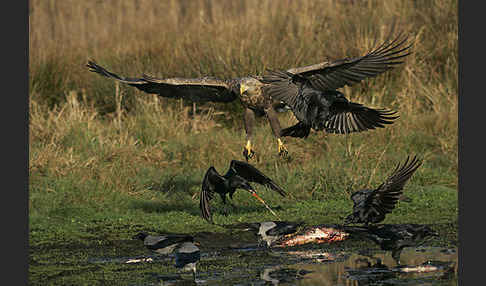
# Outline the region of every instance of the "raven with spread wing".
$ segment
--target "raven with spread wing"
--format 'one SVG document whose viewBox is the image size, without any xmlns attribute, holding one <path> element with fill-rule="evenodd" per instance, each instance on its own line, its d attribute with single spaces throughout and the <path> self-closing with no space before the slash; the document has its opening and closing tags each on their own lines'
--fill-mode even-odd
<svg viewBox="0 0 486 286">
<path fill-rule="evenodd" d="M 361 81 L 369 77 L 375 77 L 401 63 L 400 59 L 408 55 L 411 44 L 407 46 L 407 38 L 400 35 L 391 41 L 389 36 L 386 41 L 375 49 L 361 57 L 322 62 L 317 64 L 289 69 L 283 72 L 271 72 L 266 76 L 250 76 L 225 80 L 211 77 L 195 78 L 158 78 L 144 74 L 139 78 L 122 77 L 105 69 L 93 61 L 88 61 L 87 66 L 91 71 L 137 88 L 145 92 L 169 98 L 181 98 L 196 102 L 230 102 L 239 99 L 245 109 L 244 115 L 246 142 L 243 153 L 247 161 L 255 155 L 251 142 L 255 115 L 266 115 L 278 144 L 278 154 L 285 157 L 288 152 L 280 136 L 307 137 L 311 128 L 320 129 L 325 128 L 328 132 L 341 133 L 356 132 L 383 126 L 390 123 L 396 118 L 391 111 L 370 109 L 355 103 L 348 102 L 336 89 Z M 291 108 L 300 122 L 296 125 L 282 130 L 276 112 Z"/>
<path fill-rule="evenodd" d="M 253 166 L 245 162 L 234 160 L 232 159 L 229 170 L 222 177 L 213 166 L 208 169 L 204 177 L 202 185 L 202 189 L 200 197 L 200 206 L 202 217 L 209 222 L 213 223 L 209 202 L 213 197 L 215 193 L 219 194 L 222 200 L 223 204 L 227 203 L 226 197 L 227 193 L 232 200 L 234 192 L 238 189 L 243 189 L 248 191 L 253 196 L 266 206 L 266 208 L 278 217 L 273 211 L 256 193 L 256 192 L 250 183 L 257 183 L 265 186 L 277 192 L 282 196 L 286 195 L 285 191 L 269 178 Z M 226 208 L 224 213 L 227 213 Z"/>
<path fill-rule="evenodd" d="M 417 169 L 423 163 L 415 155 L 410 161 L 410 157 L 408 157 L 403 165 L 398 164 L 396 168 L 388 178 L 377 189 L 365 189 L 354 192 L 351 197 L 354 203 L 353 212 L 345 218 L 345 224 L 356 223 L 363 223 L 367 225 L 370 223 L 378 223 L 384 220 L 387 213 L 391 213 L 395 207 L 403 192 L 403 187 Z"/>
<path fill-rule="evenodd" d="M 391 110 L 370 108 L 354 102 L 350 102 L 338 89 L 361 81 L 369 77 L 374 77 L 402 63 L 401 59 L 410 54 L 409 50 L 412 45 L 406 45 L 408 39 L 400 34 L 394 39 L 386 41 L 362 57 L 338 60 L 300 68 L 290 69 L 286 71 L 268 71 L 268 74 L 263 76 L 261 81 L 265 84 L 262 88 L 264 94 L 275 100 L 282 101 L 290 107 L 298 121 L 295 125 L 281 130 L 280 136 L 287 136 L 304 138 L 308 137 L 311 129 L 318 130 L 324 130 L 329 133 L 345 134 L 365 131 L 377 128 L 383 128 L 385 124 L 391 124 L 399 116 L 395 116 L 396 112 Z"/>
</svg>

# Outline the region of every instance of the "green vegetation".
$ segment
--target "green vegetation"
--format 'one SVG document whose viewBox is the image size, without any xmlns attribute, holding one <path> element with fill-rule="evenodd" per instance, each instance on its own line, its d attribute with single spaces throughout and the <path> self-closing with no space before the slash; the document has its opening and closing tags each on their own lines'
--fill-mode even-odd
<svg viewBox="0 0 486 286">
<path fill-rule="evenodd" d="M 117 87 L 113 82 L 88 72 L 84 65 L 88 57 L 121 74 L 135 76 L 144 72 L 159 76 L 197 77 L 211 75 L 223 78 L 263 73 L 265 68 L 286 68 L 316 63 L 325 59 L 360 55 L 372 47 L 374 33 L 382 40 L 391 22 L 396 18 L 400 28 L 410 33 L 415 39 L 413 51 L 403 66 L 386 74 L 342 90 L 351 99 L 370 106 L 391 108 L 399 111 L 400 120 L 384 129 L 344 136 L 313 132 L 307 140 L 284 138 L 293 160 L 284 162 L 275 155 L 277 146 L 266 120 L 257 120 L 254 142 L 258 157 L 255 166 L 271 177 L 289 193 L 287 199 L 257 186 L 261 196 L 273 207 L 282 206 L 277 212 L 283 220 L 302 220 L 309 224 L 340 223 L 353 207 L 348 195 L 355 189 L 376 186 L 409 154 L 419 154 L 425 161 L 405 187 L 405 192 L 414 202 L 400 204 L 384 223 L 415 223 L 438 224 L 445 243 L 457 244 L 457 174 L 458 162 L 457 139 L 457 69 L 457 1 L 330 1 L 163 1 L 34 1 L 30 2 L 30 21 L 29 208 L 30 284 L 78 284 L 95 285 L 94 280 L 106 285 L 134 274 L 122 266 L 87 264 L 86 259 L 94 257 L 136 256 L 147 253 L 131 236 L 138 231 L 196 233 L 204 231 L 223 232 L 223 228 L 207 224 L 198 214 L 200 184 L 207 168 L 213 164 L 220 173 L 226 170 L 231 159 L 243 160 L 242 149 L 245 140 L 240 104 L 197 104 L 157 98 L 123 85 Z M 235 194 L 236 210 L 226 217 L 216 212 L 221 205 L 218 197 L 213 201 L 216 222 L 224 224 L 275 219 L 261 204 L 242 190 Z M 162 272 L 162 265 L 130 267 L 136 273 Z M 294 124 L 297 120 L 290 112 L 278 115 L 283 126 Z M 95 269 L 102 271 L 104 282 L 99 280 L 100 275 Z M 75 280 L 62 280 L 68 276 Z"/>
</svg>

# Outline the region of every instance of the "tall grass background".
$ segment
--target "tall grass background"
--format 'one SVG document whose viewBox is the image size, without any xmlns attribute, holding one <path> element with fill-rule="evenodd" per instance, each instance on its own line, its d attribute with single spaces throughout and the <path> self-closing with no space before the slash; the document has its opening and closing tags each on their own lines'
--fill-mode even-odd
<svg viewBox="0 0 486 286">
<path fill-rule="evenodd" d="M 156 221 L 161 229 L 187 232 L 208 227 L 198 215 L 198 194 L 204 173 L 212 164 L 221 172 L 225 171 L 231 159 L 241 159 L 245 135 L 240 104 L 196 104 L 148 95 L 89 72 L 85 66 L 89 58 L 121 75 L 136 76 L 146 73 L 162 77 L 199 77 L 209 75 L 221 78 L 229 78 L 264 73 L 266 68 L 283 69 L 317 63 L 325 60 L 362 55 L 373 47 L 374 40 L 383 41 L 393 22 L 413 40 L 413 52 L 401 66 L 376 78 L 342 89 L 349 99 L 371 106 L 398 110 L 400 117 L 395 123 L 383 129 L 344 136 L 313 132 L 308 139 L 285 138 L 293 161 L 287 162 L 278 159 L 276 142 L 265 119 L 259 120 L 254 142 L 258 157 L 254 164 L 286 189 L 290 195 L 283 200 L 267 191 L 264 196 L 272 203 L 288 205 L 281 217 L 291 219 L 310 205 L 316 211 L 308 217 L 325 222 L 328 214 L 333 219 L 350 211 L 349 193 L 356 188 L 377 186 L 407 154 L 419 154 L 425 162 L 406 186 L 418 199 L 415 205 L 402 207 L 403 212 L 426 215 L 430 197 L 422 191 L 427 185 L 457 189 L 457 160 L 458 34 L 457 1 L 432 0 L 428 1 L 339 1 L 335 0 L 279 1 L 246 0 L 168 1 L 142 0 L 108 1 L 30 0 L 29 5 L 29 136 L 30 146 L 29 173 L 31 230 L 42 231 L 39 226 L 49 221 L 51 229 L 86 217 L 128 217 L 136 211 L 145 214 L 138 219 Z M 269 214 L 256 202 L 243 200 L 245 194 L 236 193 L 237 204 L 247 205 L 247 213 L 237 213 L 237 219 L 257 219 Z M 434 202 L 437 213 L 457 213 L 457 207 Z M 293 124 L 296 120 L 290 112 L 278 115 L 284 127 Z M 180 222 L 156 219 L 166 213 L 179 216 Z"/>
</svg>

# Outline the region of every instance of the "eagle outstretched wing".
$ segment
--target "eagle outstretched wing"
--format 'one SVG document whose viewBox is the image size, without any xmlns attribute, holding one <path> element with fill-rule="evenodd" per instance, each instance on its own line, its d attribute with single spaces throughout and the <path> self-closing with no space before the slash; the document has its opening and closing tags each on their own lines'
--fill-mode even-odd
<svg viewBox="0 0 486 286">
<path fill-rule="evenodd" d="M 250 182 L 258 183 L 265 186 L 277 192 L 282 196 L 286 195 L 285 191 L 269 178 L 260 171 L 253 166 L 247 163 L 242 161 L 232 160 L 230 164 L 230 168 L 229 172 L 234 171 L 238 175 L 244 178 Z"/>
<path fill-rule="evenodd" d="M 410 48 L 413 44 L 408 42 L 408 37 L 401 32 L 393 39 L 391 39 L 391 33 L 384 42 L 363 56 L 354 58 L 346 58 L 333 61 L 328 61 L 307 66 L 288 69 L 287 72 L 304 77 L 309 80 L 313 88 L 320 90 L 333 90 L 359 82 L 366 78 L 375 77 L 399 64 L 403 63 L 402 58 L 410 54 Z"/>
<path fill-rule="evenodd" d="M 135 87 L 138 89 L 151 94 L 157 94 L 163 97 L 172 98 L 181 98 L 196 102 L 203 102 L 207 101 L 216 102 L 230 102 L 236 99 L 237 95 L 232 90 L 231 85 L 236 83 L 232 80 L 223 80 L 210 77 L 187 79 L 189 78 L 158 78 L 144 74 L 139 78 L 123 77 L 107 70 L 90 59 L 86 65 L 91 71 L 118 81 Z"/>
</svg>

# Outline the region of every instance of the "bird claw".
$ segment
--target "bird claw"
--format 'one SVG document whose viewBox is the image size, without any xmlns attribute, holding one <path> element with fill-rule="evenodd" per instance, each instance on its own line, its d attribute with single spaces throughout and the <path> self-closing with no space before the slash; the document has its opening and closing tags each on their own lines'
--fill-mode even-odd
<svg viewBox="0 0 486 286">
<path fill-rule="evenodd" d="M 284 146 L 283 148 L 279 148 L 279 153 L 278 153 L 281 158 L 285 159 L 289 158 L 289 153 L 287 149 L 286 150 Z"/>
<path fill-rule="evenodd" d="M 255 152 L 251 149 L 244 148 L 243 154 L 247 162 L 251 159 L 254 158 Z"/>
<path fill-rule="evenodd" d="M 279 157 L 283 158 L 284 159 L 289 159 L 289 153 L 287 149 L 280 139 L 279 137 L 278 142 L 278 151 Z"/>
</svg>

